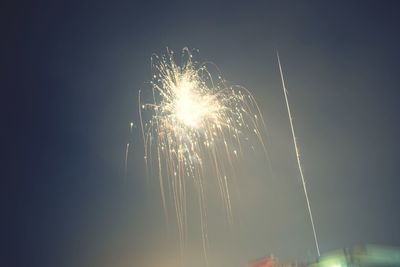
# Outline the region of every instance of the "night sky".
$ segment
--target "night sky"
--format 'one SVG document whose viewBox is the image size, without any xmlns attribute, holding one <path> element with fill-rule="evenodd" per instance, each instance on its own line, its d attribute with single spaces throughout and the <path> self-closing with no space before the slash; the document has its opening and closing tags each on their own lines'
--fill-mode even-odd
<svg viewBox="0 0 400 267">
<path fill-rule="evenodd" d="M 261 153 L 247 154 L 238 167 L 240 171 L 233 187 L 234 226 L 228 226 L 224 220 L 221 204 L 211 188 L 209 204 L 210 266 L 245 266 L 250 261 L 273 253 L 283 260 L 315 260 L 316 253 L 292 143 L 290 128 L 281 87 L 276 51 L 280 53 L 318 235 L 322 252 L 369 243 L 400 246 L 399 142 L 400 130 L 398 123 L 399 106 L 400 46 L 398 8 L 393 1 L 260 1 L 256 3 L 221 1 L 29 1 L 10 3 L 2 8 L 2 96 L 3 116 L 2 129 L 5 156 L 2 178 L 2 201 L 7 207 L 4 221 L 11 223 L 4 229 L 8 266 L 94 266 L 124 266 L 172 265 L 178 255 L 173 221 L 166 227 L 157 180 L 145 174 L 142 142 L 138 127 L 129 135 L 129 123 L 139 121 L 137 98 L 139 89 L 148 90 L 151 77 L 150 58 L 153 53 L 164 54 L 167 47 L 178 52 L 185 47 L 199 49 L 198 61 L 214 61 L 227 81 L 245 86 L 255 95 L 269 129 L 266 135 L 271 164 L 269 169 Z M 203 266 L 196 207 L 191 207 L 187 258 L 191 258 L 191 267 Z M 126 142 L 132 143 L 127 178 L 124 173 Z"/>
</svg>

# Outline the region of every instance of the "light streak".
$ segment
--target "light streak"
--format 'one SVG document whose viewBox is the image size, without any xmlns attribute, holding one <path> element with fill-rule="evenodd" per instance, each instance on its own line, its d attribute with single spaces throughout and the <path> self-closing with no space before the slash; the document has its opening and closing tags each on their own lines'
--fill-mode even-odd
<svg viewBox="0 0 400 267">
<path fill-rule="evenodd" d="M 129 150 L 130 143 L 127 143 L 126 145 L 125 158 L 125 163 L 124 168 L 125 180 L 127 176 L 128 167 L 128 164 Z"/>
<path fill-rule="evenodd" d="M 130 146 L 130 142 L 128 141 L 126 145 L 125 156 L 124 170 L 125 180 L 127 177 L 128 173 L 128 162 Z M 130 139 L 133 133 L 133 126 L 134 126 L 133 122 L 130 122 L 129 127 L 129 137 Z"/>
<path fill-rule="evenodd" d="M 300 158 L 300 155 L 298 147 L 294 128 L 292 114 L 291 116 L 291 111 L 288 99 L 287 92 L 283 75 L 283 73 L 279 56 L 279 54 L 277 51 L 277 56 L 282 85 L 284 93 L 285 101 L 289 118 L 292 136 L 294 146 L 296 155 L 297 163 L 303 187 L 310 220 L 311 222 L 315 244 L 318 255 L 320 257 L 320 253 L 318 241 L 316 232 L 310 203 L 304 176 Z"/>
</svg>

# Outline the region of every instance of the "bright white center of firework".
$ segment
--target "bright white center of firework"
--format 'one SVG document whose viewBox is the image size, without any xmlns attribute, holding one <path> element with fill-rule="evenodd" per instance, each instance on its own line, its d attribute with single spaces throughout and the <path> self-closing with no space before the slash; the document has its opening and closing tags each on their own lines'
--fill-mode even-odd
<svg viewBox="0 0 400 267">
<path fill-rule="evenodd" d="M 187 126 L 194 128 L 198 128 L 204 120 L 212 118 L 216 109 L 216 107 L 212 100 L 212 97 L 200 93 L 198 88 L 196 82 L 183 78 L 177 86 L 176 90 L 175 113 L 178 120 L 183 123 Z"/>
</svg>

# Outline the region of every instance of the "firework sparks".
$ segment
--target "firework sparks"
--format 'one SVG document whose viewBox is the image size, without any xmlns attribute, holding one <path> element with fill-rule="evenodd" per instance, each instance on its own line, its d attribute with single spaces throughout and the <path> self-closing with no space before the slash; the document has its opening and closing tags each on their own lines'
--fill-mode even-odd
<svg viewBox="0 0 400 267">
<path fill-rule="evenodd" d="M 152 171 L 156 170 L 156 174 L 159 178 L 161 193 L 164 207 L 166 211 L 166 192 L 170 192 L 173 200 L 182 245 L 185 240 L 186 210 L 187 187 L 189 183 L 193 184 L 197 190 L 201 217 L 201 228 L 203 235 L 203 246 L 205 251 L 207 240 L 207 228 L 205 188 L 206 178 L 212 176 L 216 178 L 220 193 L 227 211 L 228 219 L 232 217 L 229 190 L 229 181 L 234 173 L 234 167 L 241 155 L 247 142 L 254 136 L 261 145 L 265 149 L 261 134 L 265 127 L 261 113 L 254 98 L 248 90 L 239 86 L 228 86 L 227 82 L 218 75 L 213 75 L 208 64 L 201 64 L 193 60 L 192 54 L 187 48 L 182 51 L 181 64 L 178 64 L 173 52 L 168 51 L 166 55 L 152 57 L 153 78 L 151 82 L 152 88 L 149 95 L 150 101 L 144 103 L 139 91 L 140 116 L 145 150 L 145 160 Z"/>
</svg>

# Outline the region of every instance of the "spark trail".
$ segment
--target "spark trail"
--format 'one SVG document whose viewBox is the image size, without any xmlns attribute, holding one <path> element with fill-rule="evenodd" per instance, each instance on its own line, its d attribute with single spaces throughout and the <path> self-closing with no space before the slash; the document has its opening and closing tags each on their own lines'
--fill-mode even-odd
<svg viewBox="0 0 400 267">
<path fill-rule="evenodd" d="M 320 253 L 318 241 L 316 232 L 310 203 L 304 176 L 301 163 L 299 150 L 298 147 L 294 128 L 292 116 L 287 94 L 287 90 L 285 84 L 283 73 L 280 60 L 279 54 L 277 51 L 277 56 L 279 68 L 284 95 L 288 114 L 290 123 L 293 142 L 295 150 L 298 167 L 301 178 L 305 196 L 309 215 L 313 232 L 314 239 L 316 248 L 318 255 L 320 257 Z"/>
<path fill-rule="evenodd" d="M 228 222 L 232 221 L 231 202 L 229 186 L 230 181 L 236 172 L 236 167 L 242 154 L 252 146 L 251 141 L 255 139 L 266 152 L 262 136 L 265 130 L 264 120 L 255 99 L 249 91 L 243 87 L 229 85 L 221 76 L 219 71 L 214 64 L 194 62 L 191 50 L 184 48 L 179 63 L 173 52 L 169 50 L 164 56 L 153 55 L 151 59 L 152 75 L 151 90 L 147 91 L 147 101 L 144 91 L 139 93 L 139 112 L 144 142 L 144 157 L 150 173 L 158 176 L 164 210 L 168 208 L 167 199 L 172 200 L 179 232 L 181 247 L 185 242 L 187 215 L 186 206 L 188 197 L 192 197 L 188 189 L 189 185 L 196 189 L 200 214 L 200 226 L 203 237 L 203 248 L 206 255 L 207 237 L 207 213 L 206 196 L 207 184 L 218 186 L 220 196 L 227 212 Z"/>
</svg>

